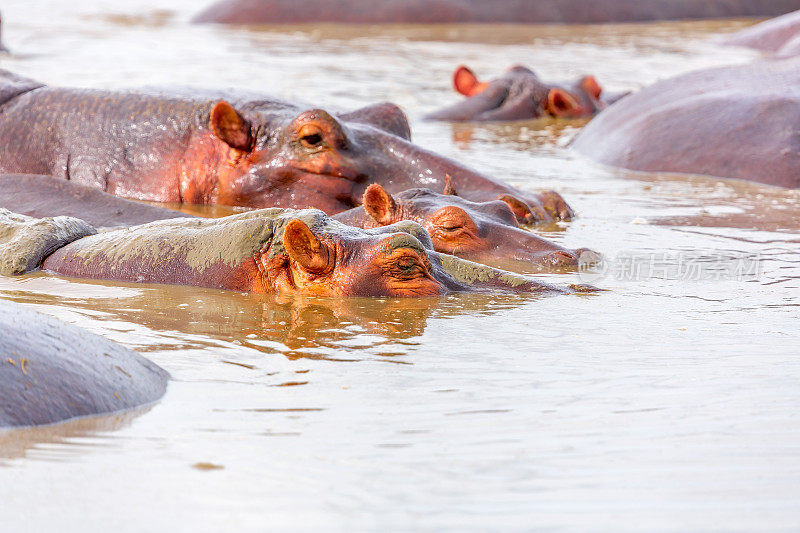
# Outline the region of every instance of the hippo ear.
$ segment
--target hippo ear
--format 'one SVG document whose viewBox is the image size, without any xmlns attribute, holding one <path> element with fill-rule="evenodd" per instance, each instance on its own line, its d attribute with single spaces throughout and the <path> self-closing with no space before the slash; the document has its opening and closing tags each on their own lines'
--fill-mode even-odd
<svg viewBox="0 0 800 533">
<path fill-rule="evenodd" d="M 602 92 L 602 88 L 594 76 L 588 75 L 581 78 L 580 84 L 584 91 L 588 94 L 595 99 L 599 99 Z"/>
<path fill-rule="evenodd" d="M 444 189 L 442 195 L 449 195 L 458 196 L 458 193 L 452 182 L 452 180 L 448 173 L 445 176 L 445 184 Z"/>
<path fill-rule="evenodd" d="M 363 207 L 367 214 L 374 220 L 381 225 L 388 225 L 394 223 L 397 209 L 397 205 L 394 199 L 381 185 L 374 183 L 368 187 L 363 196 Z"/>
<path fill-rule="evenodd" d="M 468 97 L 476 95 L 485 90 L 489 83 L 481 83 L 470 69 L 462 65 L 455 70 L 453 77 L 453 83 L 456 91 Z"/>
<path fill-rule="evenodd" d="M 508 205 L 518 222 L 523 223 L 529 223 L 535 220 L 535 216 L 528 205 L 520 199 L 508 194 L 502 194 L 496 199 L 503 201 Z"/>
<path fill-rule="evenodd" d="M 252 143 L 252 137 L 250 124 L 226 101 L 219 101 L 214 106 L 210 113 L 209 125 L 215 136 L 233 148 L 244 151 L 250 151 Z"/>
<path fill-rule="evenodd" d="M 546 110 L 552 115 L 556 117 L 562 117 L 573 116 L 577 114 L 580 107 L 580 105 L 570 94 L 563 90 L 558 88 L 551 88 L 548 94 L 546 106 Z"/>
<path fill-rule="evenodd" d="M 286 225 L 283 235 L 284 246 L 290 258 L 302 268 L 310 273 L 321 274 L 325 272 L 332 263 L 331 252 L 327 245 L 319 240 L 305 223 L 298 219 L 293 219 Z"/>
</svg>

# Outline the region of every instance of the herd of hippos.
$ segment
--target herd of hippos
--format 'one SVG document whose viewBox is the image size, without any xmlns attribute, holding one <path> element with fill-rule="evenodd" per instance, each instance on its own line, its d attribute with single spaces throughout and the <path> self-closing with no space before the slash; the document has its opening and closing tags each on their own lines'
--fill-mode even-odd
<svg viewBox="0 0 800 533">
<path fill-rule="evenodd" d="M 567 249 L 528 232 L 523 226 L 572 218 L 574 212 L 556 191 L 525 192 L 413 144 L 406 115 L 392 103 L 380 103 L 352 111 L 309 109 L 259 94 L 235 95 L 205 91 L 109 91 L 54 87 L 0 70 L 0 275 L 13 276 L 41 269 L 69 277 L 201 286 L 245 292 L 332 296 L 420 297 L 460 291 L 593 292 L 592 286 L 554 286 L 488 265 L 515 260 L 548 268 L 577 267 L 579 259 L 600 257 L 587 249 Z M 765 56 L 748 64 L 699 71 L 661 81 L 634 94 L 607 94 L 592 75 L 567 83 L 550 83 L 523 66 L 514 66 L 496 80 L 482 81 L 467 67 L 456 68 L 452 83 L 466 98 L 425 118 L 450 121 L 498 121 L 595 116 L 573 141 L 572 149 L 604 164 L 636 170 L 696 174 L 753 181 L 790 188 L 800 187 L 800 10 L 800 0 L 497 0 L 341 0 L 223 0 L 197 16 L 196 22 L 239 23 L 585 23 L 782 15 L 729 36 L 724 43 L 761 49 Z M 109 413 L 153 403 L 164 394 L 169 374 L 138 354 L 102 338 L 10 302 L 0 301 L 0 428 L 50 424 L 76 417 Z M 220 218 L 203 218 L 131 200 L 248 207 L 252 210 Z"/>
</svg>

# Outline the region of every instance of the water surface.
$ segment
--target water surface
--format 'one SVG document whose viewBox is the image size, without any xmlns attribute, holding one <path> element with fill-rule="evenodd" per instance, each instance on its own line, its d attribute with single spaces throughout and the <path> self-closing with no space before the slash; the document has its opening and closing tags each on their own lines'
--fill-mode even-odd
<svg viewBox="0 0 800 533">
<path fill-rule="evenodd" d="M 245 88 L 323 106 L 350 108 L 382 100 L 395 101 L 409 111 L 416 142 L 523 187 L 560 190 L 581 216 L 538 231 L 568 247 L 588 246 L 604 253 L 609 263 L 593 272 L 536 274 L 555 283 L 589 281 L 609 290 L 598 295 L 543 297 L 464 295 L 415 300 L 285 298 L 190 288 L 77 281 L 41 273 L 21 278 L 0 278 L 0 295 L 135 348 L 170 371 L 174 379 L 164 400 L 149 410 L 0 435 L 0 499 L 5 510 L 2 530 L 119 531 L 407 530 L 788 531 L 800 527 L 800 362 L 797 335 L 800 278 L 798 192 L 708 178 L 634 173 L 600 167 L 568 152 L 566 145 L 583 123 L 542 121 L 494 125 L 423 123 L 420 115 L 459 98 L 448 85 L 452 70 L 463 62 L 485 77 L 520 62 L 553 80 L 591 72 L 610 90 L 634 89 L 691 69 L 748 61 L 754 53 L 714 46 L 711 36 L 743 26 L 741 21 L 583 27 L 310 27 L 234 29 L 190 26 L 185 22 L 201 5 L 194 1 L 84 1 L 27 0 L 4 4 L 4 41 L 15 53 L 0 60 L 0 65 L 50 83 L 107 88 L 160 84 Z"/>
</svg>

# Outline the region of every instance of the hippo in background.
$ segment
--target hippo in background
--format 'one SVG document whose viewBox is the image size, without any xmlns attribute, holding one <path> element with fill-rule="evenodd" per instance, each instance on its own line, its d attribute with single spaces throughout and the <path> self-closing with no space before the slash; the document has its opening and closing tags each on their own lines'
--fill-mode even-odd
<svg viewBox="0 0 800 533">
<path fill-rule="evenodd" d="M 453 74 L 453 84 L 456 91 L 466 96 L 466 100 L 429 114 L 424 118 L 434 120 L 461 121 L 495 121 L 528 120 L 542 117 L 569 118 L 590 117 L 628 93 L 606 95 L 594 76 L 583 76 L 571 83 L 555 84 L 543 81 L 531 70 L 523 66 L 517 65 L 510 68 L 500 77 L 487 82 L 480 82 L 471 69 L 460 65 Z"/>
<path fill-rule="evenodd" d="M 442 188 L 447 174 L 458 180 L 464 197 L 474 200 L 488 200 L 511 193 L 529 205 L 532 211 L 546 214 L 546 221 L 570 217 L 570 207 L 553 191 L 539 193 L 524 192 L 412 144 L 407 119 L 401 110 L 392 104 L 379 104 L 335 115 L 318 108 L 307 109 L 259 95 L 211 93 L 187 95 L 187 90 L 132 91 L 122 92 L 47 87 L 35 81 L 0 70 L 0 172 L 42 174 L 96 188 L 121 197 L 152 201 L 252 207 L 316 207 L 332 214 L 356 207 L 368 185 L 375 181 L 392 193 L 422 185 Z"/>
<path fill-rule="evenodd" d="M 196 16 L 193 21 L 199 23 L 254 24 L 340 23 L 370 24 L 381 23 L 429 24 L 480 23 L 551 23 L 580 24 L 736 17 L 777 16 L 800 8 L 800 0 L 490 0 L 308 0 L 301 2 L 290 0 L 220 0 Z"/>
<path fill-rule="evenodd" d="M 96 335 L 14 303 L 0 300 L 0 419 L 0 429 L 51 424 L 75 418 L 129 410 L 154 403 L 164 395 L 169 377 L 167 372 L 137 353 Z"/>
<path fill-rule="evenodd" d="M 5 263 L 12 266 L 5 273 L 21 274 L 39 268 L 68 276 L 145 283 L 160 283 L 198 286 L 247 292 L 293 294 L 320 296 L 432 296 L 461 291 L 551 292 L 556 293 L 573 292 L 582 288 L 564 289 L 515 274 L 435 252 L 427 232 L 416 223 L 407 221 L 369 230 L 354 228 L 333 220 L 319 210 L 286 210 L 274 208 L 254 211 L 215 219 L 192 218 L 163 220 L 137 226 L 96 233 L 85 222 L 64 217 L 37 220 L 0 209 L 0 234 L 9 234 L 13 246 L 8 246 L 3 255 Z"/>
<path fill-rule="evenodd" d="M 777 57 L 790 57 L 800 54 L 800 10 L 760 23 L 725 37 L 722 41 L 723 44 L 751 48 L 770 53 Z"/>
<path fill-rule="evenodd" d="M 778 60 L 763 60 L 748 64 L 697 71 L 661 81 L 626 98 L 596 117 L 580 132 L 571 145 L 574 150 L 604 164 L 640 171 L 699 174 L 725 178 L 734 178 L 791 188 L 800 187 L 800 58 Z"/>
</svg>

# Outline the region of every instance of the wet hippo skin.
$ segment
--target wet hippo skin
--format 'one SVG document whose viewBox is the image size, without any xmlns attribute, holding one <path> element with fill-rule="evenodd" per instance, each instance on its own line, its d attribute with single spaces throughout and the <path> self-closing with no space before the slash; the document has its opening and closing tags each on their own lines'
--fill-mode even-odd
<svg viewBox="0 0 800 533">
<path fill-rule="evenodd" d="M 623 99 L 600 114 L 581 131 L 572 144 L 573 149 L 604 164 L 642 171 L 698 174 L 741 179 L 792 188 L 800 187 L 800 58 L 779 60 L 763 60 L 748 64 L 697 71 L 659 82 Z"/>
<path fill-rule="evenodd" d="M 63 216 L 77 217 L 96 227 L 111 227 L 136 225 L 169 218 L 189 217 L 190 215 L 113 196 L 96 189 L 42 175 L 18 175 L 0 174 L 0 208 L 5 208 L 15 212 L 37 218 Z"/>
<path fill-rule="evenodd" d="M 135 352 L 96 335 L 14 303 L 0 300 L 0 413 L 0 428 L 4 428 L 50 424 L 78 417 L 103 414 L 132 409 L 155 402 L 163 396 L 166 390 L 168 378 L 167 372 Z"/>
<path fill-rule="evenodd" d="M 800 10 L 755 25 L 725 37 L 722 42 L 729 45 L 748 47 L 771 53 L 779 57 L 788 57 L 800 54 Z"/>
<path fill-rule="evenodd" d="M 466 100 L 428 114 L 425 118 L 433 120 L 464 121 L 495 121 L 528 120 L 541 117 L 572 118 L 592 116 L 623 96 L 623 94 L 607 95 L 593 76 L 588 75 L 567 83 L 553 83 L 544 81 L 527 67 L 517 65 L 510 68 L 500 77 L 489 81 L 481 82 L 469 68 L 460 65 L 453 74 L 453 84 L 456 91 L 466 96 Z"/>
<path fill-rule="evenodd" d="M 320 108 L 305 108 L 256 94 L 223 93 L 172 89 L 137 91 L 108 91 L 49 87 L 0 70 L 0 172 L 49 175 L 127 198 L 163 202 L 254 207 L 316 207 L 332 214 L 357 206 L 366 187 L 373 182 L 381 183 L 390 193 L 421 185 L 441 187 L 447 174 L 459 180 L 462 196 L 477 200 L 495 199 L 499 194 L 513 194 L 546 216 L 546 220 L 570 217 L 572 212 L 562 198 L 552 191 L 537 193 L 521 191 L 411 143 L 407 119 L 399 108 L 387 102 L 336 115 Z"/>
<path fill-rule="evenodd" d="M 171 219 L 79 238 L 54 251 L 42 264 L 43 269 L 73 277 L 199 286 L 248 292 L 298 294 L 322 296 L 431 296 L 457 292 L 572 292 L 566 289 L 434 251 L 428 233 L 417 223 L 406 221 L 366 230 L 345 225 L 316 210 L 265 209 L 216 219 Z"/>
<path fill-rule="evenodd" d="M 345 23 L 600 23 L 757 16 L 776 16 L 800 8 L 800 1 L 795 0 L 472 0 L 308 0 L 301 2 L 291 0 L 221 0 L 197 15 L 193 22 L 210 22 L 236 24 L 332 22 Z"/>
</svg>

